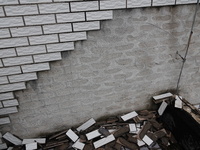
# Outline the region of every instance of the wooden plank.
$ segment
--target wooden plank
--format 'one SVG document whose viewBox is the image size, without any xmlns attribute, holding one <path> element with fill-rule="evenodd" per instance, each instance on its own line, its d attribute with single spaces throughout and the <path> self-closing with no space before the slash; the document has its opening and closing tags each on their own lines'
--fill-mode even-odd
<svg viewBox="0 0 200 150">
<path fill-rule="evenodd" d="M 153 139 L 152 141 L 146 134 L 142 140 L 149 146 L 153 143 Z"/>
<path fill-rule="evenodd" d="M 87 139 L 90 140 L 95 138 L 101 136 L 101 135 L 98 130 L 99 129 L 96 130 L 86 134 Z"/>
<path fill-rule="evenodd" d="M 46 138 L 38 138 L 36 139 L 23 139 L 22 144 L 27 144 L 36 142 L 41 144 L 45 144 L 46 142 Z"/>
<path fill-rule="evenodd" d="M 80 150 L 84 150 L 83 149 L 85 145 L 86 144 L 82 143 L 78 140 L 72 145 L 72 147 Z"/>
<path fill-rule="evenodd" d="M 21 140 L 15 136 L 8 132 L 7 133 L 3 135 L 3 138 L 12 143 L 15 145 L 21 145 L 22 144 L 22 140 Z"/>
<path fill-rule="evenodd" d="M 17 100 L 18 99 L 14 99 L 12 100 L 8 100 L 2 101 L 4 107 L 18 106 L 19 104 Z"/>
<path fill-rule="evenodd" d="M 7 124 L 11 123 L 10 122 L 10 118 L 8 117 L 2 117 L 4 118 L 0 118 L 0 125 Z"/>
<path fill-rule="evenodd" d="M 5 143 L 1 144 L 0 145 L 0 150 L 7 149 L 7 144 Z"/>
<path fill-rule="evenodd" d="M 137 116 L 138 114 L 134 111 L 132 112 L 131 112 L 125 115 L 124 115 L 120 117 L 124 120 L 122 121 L 125 121 L 129 120 Z"/>
<path fill-rule="evenodd" d="M 67 134 L 65 133 L 69 130 L 65 130 L 63 131 L 53 135 L 50 137 L 49 136 L 49 140 L 53 139 L 63 134 Z"/>
<path fill-rule="evenodd" d="M 200 110 L 193 106 L 193 105 L 183 98 L 182 100 L 184 104 L 183 107 L 183 109 L 187 112 L 200 124 Z"/>
<path fill-rule="evenodd" d="M 74 142 L 76 142 L 77 141 L 79 137 L 77 136 L 75 132 L 73 132 L 70 128 L 66 133 L 67 136 Z"/>
<path fill-rule="evenodd" d="M 95 148 L 97 149 L 98 148 L 102 146 L 115 140 L 115 138 L 112 134 L 107 137 L 99 140 L 93 143 Z"/>
<path fill-rule="evenodd" d="M 36 142 L 32 143 L 26 144 L 26 150 L 33 150 L 37 149 L 37 143 Z"/>
<path fill-rule="evenodd" d="M 163 101 L 161 105 L 158 110 L 159 115 L 162 115 L 164 112 L 168 104 L 167 103 Z"/>
<path fill-rule="evenodd" d="M 154 101 L 155 100 L 158 100 L 171 97 L 172 96 L 174 95 L 170 93 L 164 93 L 166 94 L 156 95 L 158 96 L 153 96 Z"/>
<path fill-rule="evenodd" d="M 92 118 L 77 128 L 77 131 L 80 131 L 78 132 L 83 131 L 90 127 L 97 122 Z"/>
</svg>

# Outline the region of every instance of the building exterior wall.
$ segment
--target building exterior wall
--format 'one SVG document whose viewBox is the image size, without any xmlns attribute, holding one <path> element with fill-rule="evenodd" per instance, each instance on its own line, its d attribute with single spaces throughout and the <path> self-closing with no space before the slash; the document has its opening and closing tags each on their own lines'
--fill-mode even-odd
<svg viewBox="0 0 200 150">
<path fill-rule="evenodd" d="M 0 126 L 0 130 L 4 132 L 9 131 L 20 136 L 28 137 L 40 135 L 41 133 L 58 131 L 69 126 L 78 124 L 92 117 L 97 118 L 145 108 L 151 108 L 151 97 L 156 94 L 167 91 L 175 91 L 181 64 L 181 58 L 176 54 L 177 50 L 183 56 L 192 23 L 195 5 L 178 5 L 185 4 L 195 3 L 197 0 L 166 0 L 168 1 L 148 0 L 139 1 L 131 0 L 111 0 L 75 2 L 71 0 L 39 0 L 35 1 L 29 0 L 2 0 L 0 3 L 0 124 L 7 124 Z M 189 54 L 183 74 L 181 82 L 180 94 L 193 103 L 198 103 L 199 92 L 199 40 L 199 14 L 198 12 Z"/>
</svg>

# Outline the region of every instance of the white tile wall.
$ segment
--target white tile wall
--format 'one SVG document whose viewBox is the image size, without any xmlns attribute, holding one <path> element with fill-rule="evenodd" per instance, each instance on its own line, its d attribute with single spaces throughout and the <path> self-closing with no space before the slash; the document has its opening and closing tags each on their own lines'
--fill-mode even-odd
<svg viewBox="0 0 200 150">
<path fill-rule="evenodd" d="M 73 2 L 69 3 L 71 4 L 71 10 L 72 12 L 81 11 L 85 11 L 98 10 L 99 8 L 98 1 L 89 1 L 87 2 Z"/>
<path fill-rule="evenodd" d="M 34 26 L 32 27 L 26 27 L 12 28 L 10 29 L 11 31 L 12 36 L 15 37 L 26 36 L 37 35 L 41 35 L 42 33 L 42 31 L 41 26 Z"/>
<path fill-rule="evenodd" d="M 37 54 L 46 53 L 46 50 L 45 45 L 36 45 L 38 46 L 34 46 L 22 47 L 17 47 L 16 49 L 18 56 L 28 55 Z"/>
<path fill-rule="evenodd" d="M 37 75 L 34 71 L 34 73 L 29 73 L 16 75 L 8 76 L 8 78 L 11 84 L 12 83 L 25 81 L 36 80 L 37 79 Z"/>
<path fill-rule="evenodd" d="M 51 34 L 53 35 L 49 35 L 35 36 L 29 37 L 29 40 L 31 45 L 43 44 L 50 43 L 54 43 L 58 42 L 58 35 L 56 34 Z"/>
<path fill-rule="evenodd" d="M 10 33 L 8 29 L 7 28 L 5 29 L 0 29 L 0 38 L 6 38 L 10 37 Z"/>
<path fill-rule="evenodd" d="M 19 0 L 0 0 L 0 5 L 6 5 L 15 4 L 19 4 L 18 1 Z"/>
<path fill-rule="evenodd" d="M 23 20 L 22 17 L 7 17 L 3 18 L 0 18 L 0 28 L 7 27 L 13 27 L 24 26 Z"/>
<path fill-rule="evenodd" d="M 14 48 L 9 48 L 11 49 L 1 49 L 0 52 L 0 58 L 3 58 L 16 56 L 16 53 Z"/>
<path fill-rule="evenodd" d="M 44 25 L 43 28 L 45 34 L 59 33 L 66 32 L 72 32 L 72 25 L 69 23 L 63 23 L 65 24 L 60 24 L 48 25 Z"/>
<path fill-rule="evenodd" d="M 41 14 L 52 13 L 58 13 L 65 12 L 69 12 L 69 3 L 53 3 L 55 4 L 51 3 L 53 4 L 39 4 L 39 9 Z"/>
<path fill-rule="evenodd" d="M 66 42 L 68 43 L 64 43 L 52 44 L 48 44 L 47 47 L 47 51 L 50 52 L 67 51 L 65 50 L 74 50 L 74 42 Z"/>
<path fill-rule="evenodd" d="M 95 30 L 99 30 L 100 28 L 100 22 L 99 21 L 95 21 L 93 22 L 89 22 L 77 23 L 73 23 L 73 27 L 74 31 L 84 31 Z"/>
<path fill-rule="evenodd" d="M 55 18 L 55 16 L 51 14 L 49 15 L 45 15 L 31 16 L 25 16 L 24 18 L 26 26 L 27 25 L 38 25 L 47 24 L 56 23 Z"/>
<path fill-rule="evenodd" d="M 56 15 L 57 19 L 58 24 L 59 23 L 68 22 L 72 22 L 85 21 L 85 16 L 84 12 L 79 12 L 81 13 L 72 13 L 62 14 L 58 14 Z"/>
<path fill-rule="evenodd" d="M 16 67 L 12 67 L 0 68 L 0 76 L 8 75 L 17 74 L 21 73 L 21 70 L 19 66 L 14 66 Z"/>
<path fill-rule="evenodd" d="M 100 8 L 101 10 L 110 9 L 119 9 L 126 8 L 126 0 L 103 0 L 105 1 L 100 1 Z"/>
<path fill-rule="evenodd" d="M 36 63 L 45 62 L 52 61 L 61 60 L 62 59 L 61 54 L 62 53 L 59 52 L 55 53 L 44 54 L 38 55 L 34 55 L 33 58 Z"/>
<path fill-rule="evenodd" d="M 12 66 L 17 65 L 28 64 L 33 63 L 33 61 L 31 56 L 24 56 L 22 57 L 18 57 L 8 58 L 4 58 L 3 60 L 3 64 L 6 66 Z"/>
<path fill-rule="evenodd" d="M 38 12 L 37 5 L 23 5 L 21 6 L 7 6 L 3 7 L 5 8 L 6 15 L 9 16 L 25 15 L 31 15 L 38 14 Z"/>
<path fill-rule="evenodd" d="M 52 0 L 20 0 L 21 5 L 22 4 L 26 4 L 37 3 L 41 3 L 52 2 Z"/>
<path fill-rule="evenodd" d="M 8 100 L 2 101 L 4 107 L 7 107 L 18 106 L 19 104 L 17 100 L 18 99 L 14 99 L 12 100 Z"/>
<path fill-rule="evenodd" d="M 158 6 L 171 5 L 175 5 L 175 0 L 153 0 L 153 2 L 152 6 Z"/>
<path fill-rule="evenodd" d="M 50 70 L 50 68 L 49 63 L 39 63 L 39 64 L 25 65 L 22 66 L 22 69 L 23 73 L 34 72 L 39 71 L 43 71 Z"/>
<path fill-rule="evenodd" d="M 0 39 L 0 48 L 7 48 L 20 46 L 24 46 L 28 45 L 28 41 L 26 37 L 22 37 L 24 38 L 14 38 L 4 39 Z"/>
<path fill-rule="evenodd" d="M 93 12 L 86 12 L 86 15 L 87 21 L 98 20 L 104 20 L 113 19 L 113 11 L 97 11 Z"/>
<path fill-rule="evenodd" d="M 74 33 L 70 33 L 62 34 L 59 35 L 60 39 L 61 42 L 70 41 L 71 41 L 86 40 L 87 38 L 86 32 L 78 32 Z"/>
<path fill-rule="evenodd" d="M 0 85 L 0 92 L 8 92 L 13 91 L 26 89 L 25 83 L 23 82 L 19 83 L 9 84 L 4 85 Z"/>
<path fill-rule="evenodd" d="M 8 82 L 8 80 L 6 76 L 2 76 L 4 77 L 0 77 L 0 84 L 7 84 Z"/>
<path fill-rule="evenodd" d="M 0 109 L 0 115 L 4 115 L 18 112 L 17 107 L 7 107 L 9 108 L 4 108 Z"/>
<path fill-rule="evenodd" d="M 0 96 L 0 102 L 2 100 L 13 99 L 14 97 L 13 92 L 10 92 L 6 93 L 1 93 Z"/>
<path fill-rule="evenodd" d="M 147 7 L 151 6 L 151 0 L 139 0 L 141 1 L 135 0 L 127 0 L 127 8 L 131 8 L 140 7 Z"/>
</svg>

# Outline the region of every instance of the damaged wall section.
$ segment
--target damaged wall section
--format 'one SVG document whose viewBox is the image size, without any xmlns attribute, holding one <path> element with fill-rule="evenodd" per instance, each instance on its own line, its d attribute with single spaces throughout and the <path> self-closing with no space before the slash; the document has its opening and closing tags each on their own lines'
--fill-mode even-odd
<svg viewBox="0 0 200 150">
<path fill-rule="evenodd" d="M 192 21 L 195 8 L 195 5 L 182 5 L 184 6 L 120 10 L 114 10 L 114 19 L 110 21 L 101 22 L 101 31 L 94 31 L 88 32 L 88 40 L 76 43 L 74 51 L 62 53 L 63 60 L 51 63 L 51 73 L 47 72 L 38 73 L 39 79 L 36 81 L 30 81 L 27 85 L 27 90 L 16 92 L 20 105 L 18 114 L 10 115 L 13 124 L 0 127 L 2 131 L 9 131 L 23 138 L 37 136 L 42 133 L 59 131 L 69 126 L 75 125 L 85 121 L 89 118 L 98 118 L 104 116 L 126 112 L 133 110 L 138 110 L 146 108 L 150 108 L 150 98 L 160 92 L 175 89 L 181 64 L 181 59 L 175 55 L 178 50 L 180 54 L 184 54 L 185 47 Z M 199 47 L 199 29 L 200 13 L 198 13 L 191 45 L 184 71 L 181 84 L 181 95 L 193 103 L 198 102 L 200 88 L 199 84 L 200 78 L 199 66 L 200 62 Z"/>
</svg>

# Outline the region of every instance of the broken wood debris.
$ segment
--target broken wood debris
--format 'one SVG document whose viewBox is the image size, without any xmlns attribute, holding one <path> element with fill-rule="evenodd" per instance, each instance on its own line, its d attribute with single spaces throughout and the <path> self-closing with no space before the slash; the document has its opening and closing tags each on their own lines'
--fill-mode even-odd
<svg viewBox="0 0 200 150">
<path fill-rule="evenodd" d="M 181 96 L 181 98 L 171 94 L 172 93 L 167 93 L 152 97 L 155 103 L 160 105 L 158 111 L 153 110 L 153 111 L 146 110 L 138 111 L 133 111 L 124 115 L 119 116 L 115 117 L 110 117 L 105 120 L 101 121 L 96 121 L 92 118 L 87 121 L 81 125 L 77 128 L 73 128 L 66 130 L 60 132 L 52 135 L 46 138 L 23 139 L 23 141 L 10 133 L 3 134 L 3 138 L 9 143 L 13 143 L 10 146 L 15 148 L 21 150 L 25 148 L 27 150 L 39 149 L 64 150 L 66 149 L 71 150 L 95 150 L 93 149 L 102 150 L 127 150 L 164 149 L 170 145 L 176 144 L 177 142 L 171 132 L 164 128 L 162 122 L 160 122 L 159 117 L 163 114 L 168 104 L 170 98 L 170 100 L 174 99 L 174 107 L 182 108 L 181 106 L 183 105 L 183 110 L 185 106 L 184 104 L 188 102 L 183 100 Z M 5 143 L 0 144 L 0 150 L 1 146 L 8 147 Z M 188 103 L 188 107 L 195 107 Z M 185 103 L 180 103 L 182 101 Z"/>
</svg>

